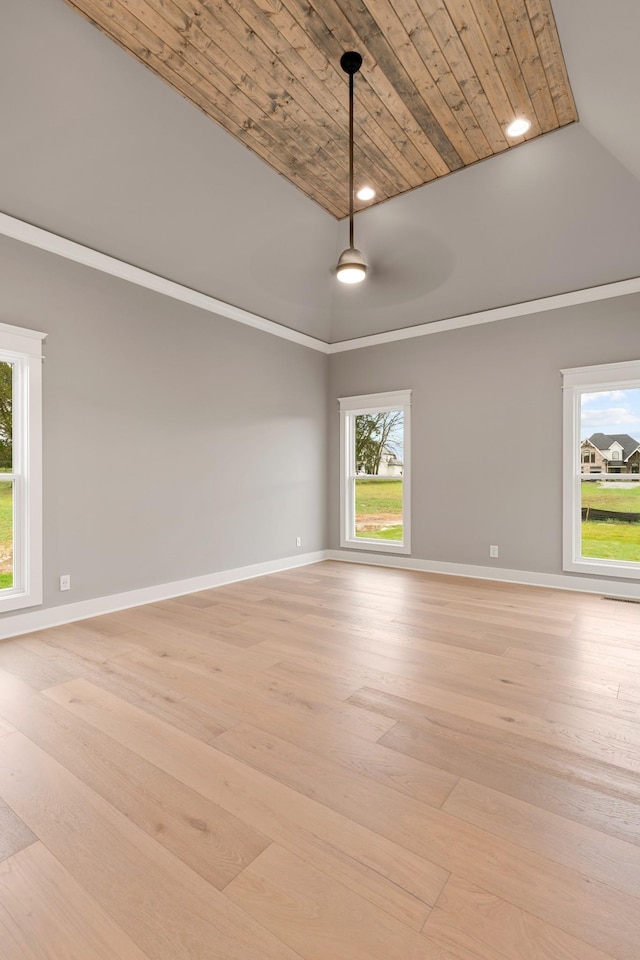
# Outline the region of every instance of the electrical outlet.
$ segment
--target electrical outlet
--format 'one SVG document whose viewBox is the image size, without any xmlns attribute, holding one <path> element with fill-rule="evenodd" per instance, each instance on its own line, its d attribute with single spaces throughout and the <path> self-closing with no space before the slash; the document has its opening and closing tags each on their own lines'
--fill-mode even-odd
<svg viewBox="0 0 640 960">
<path fill-rule="evenodd" d="M 296 539 L 296 547 L 301 547 L 302 545 L 302 538 L 298 536 Z"/>
<path fill-rule="evenodd" d="M 490 545 L 489 552 L 490 559 L 491 558 L 498 558 L 499 556 L 499 549 L 497 545 Z"/>
<path fill-rule="evenodd" d="M 60 591 L 67 591 L 71 589 L 71 579 L 70 575 L 61 575 L 59 579 L 59 587 Z"/>
</svg>

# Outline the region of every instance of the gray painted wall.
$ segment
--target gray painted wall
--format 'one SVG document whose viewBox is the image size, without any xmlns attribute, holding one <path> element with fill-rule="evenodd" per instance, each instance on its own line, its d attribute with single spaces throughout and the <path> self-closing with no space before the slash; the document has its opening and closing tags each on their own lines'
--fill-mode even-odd
<svg viewBox="0 0 640 960">
<path fill-rule="evenodd" d="M 339 547 L 338 397 L 412 387 L 412 555 L 419 559 L 557 574 L 562 572 L 562 399 L 560 369 L 640 358 L 640 295 L 513 319 L 335 355 L 330 358 L 330 544 Z M 489 544 L 499 544 L 500 560 L 489 561 Z"/>
<path fill-rule="evenodd" d="M 26 246 L 3 239 L 0 243 L 1 321 L 46 332 L 44 382 L 44 537 L 45 607 L 87 599 L 322 549 L 326 546 L 326 356 L 193 308 Z M 58 575 L 71 573 L 72 592 L 58 592 Z M 295 536 L 303 537 L 303 547 L 296 552 Z"/>
</svg>

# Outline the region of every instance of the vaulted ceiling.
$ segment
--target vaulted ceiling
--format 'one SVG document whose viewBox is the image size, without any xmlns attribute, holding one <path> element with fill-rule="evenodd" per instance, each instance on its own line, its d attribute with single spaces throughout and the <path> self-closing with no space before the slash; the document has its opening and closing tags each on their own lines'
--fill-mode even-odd
<svg viewBox="0 0 640 960">
<path fill-rule="evenodd" d="M 356 79 L 356 178 L 375 188 L 377 201 L 391 198 L 521 143 L 524 138 L 508 138 L 504 128 L 518 116 L 531 120 L 528 140 L 576 121 L 577 114 L 549 0 L 66 0 L 71 5 L 337 218 L 347 214 L 347 81 L 338 64 L 343 51 L 353 48 L 364 55 L 363 69 Z"/>
<path fill-rule="evenodd" d="M 347 228 L 172 87 L 83 17 L 65 0 L 2 0 L 0 7 L 0 115 L 3 119 L 0 158 L 0 211 L 298 331 L 330 342 L 381 333 L 640 275 L 640 131 L 634 121 L 640 84 L 640 59 L 635 55 L 640 27 L 639 0 L 550 0 L 580 120 L 357 213 L 356 242 L 371 264 L 365 283 L 350 288 L 335 281 L 335 260 L 347 242 Z M 55 290 L 43 289 L 42 296 L 66 300 L 69 285 L 96 278 L 57 266 Z M 265 15 L 291 9 L 292 0 L 232 0 L 235 12 L 250 2 Z M 347 79 L 331 60 L 342 99 L 342 144 L 347 116 Z M 0 270 L 11 270 L 13 242 L 0 235 Z M 381 68 L 367 45 L 360 87 Z M 104 9 L 131 8 L 139 0 L 101 0 Z M 377 17 L 388 0 L 370 0 Z M 317 1 L 322 12 L 334 9 L 333 0 Z M 162 0 L 165 11 L 184 0 Z M 335 46 L 336 54 L 348 45 L 344 36 Z M 78 317 L 80 332 L 92 319 Z M 250 90 L 252 73 L 248 71 L 243 90 Z M 10 305 L 2 317 L 11 323 Z M 341 202 L 346 205 L 345 175 Z"/>
</svg>

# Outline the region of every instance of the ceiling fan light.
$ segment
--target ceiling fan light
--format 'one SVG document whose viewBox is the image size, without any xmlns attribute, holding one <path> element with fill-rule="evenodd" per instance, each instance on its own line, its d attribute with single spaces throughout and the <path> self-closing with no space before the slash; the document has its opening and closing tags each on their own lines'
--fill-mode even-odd
<svg viewBox="0 0 640 960">
<path fill-rule="evenodd" d="M 353 247 L 349 247 L 342 252 L 338 260 L 336 272 L 338 280 L 347 284 L 353 284 L 358 283 L 365 279 L 367 268 L 367 264 L 362 252 Z"/>
</svg>

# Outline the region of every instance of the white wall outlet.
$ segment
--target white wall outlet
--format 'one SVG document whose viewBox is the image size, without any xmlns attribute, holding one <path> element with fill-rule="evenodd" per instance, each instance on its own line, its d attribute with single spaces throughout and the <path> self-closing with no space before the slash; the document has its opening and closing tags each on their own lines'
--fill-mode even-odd
<svg viewBox="0 0 640 960">
<path fill-rule="evenodd" d="M 296 539 L 296 547 L 301 547 L 302 545 L 302 538 L 298 536 Z"/>
<path fill-rule="evenodd" d="M 499 549 L 498 545 L 490 545 L 489 552 L 490 559 L 491 558 L 498 558 L 499 556 Z"/>
<path fill-rule="evenodd" d="M 59 579 L 59 587 L 60 591 L 67 591 L 71 589 L 71 575 L 61 575 Z"/>
</svg>

